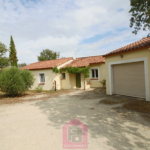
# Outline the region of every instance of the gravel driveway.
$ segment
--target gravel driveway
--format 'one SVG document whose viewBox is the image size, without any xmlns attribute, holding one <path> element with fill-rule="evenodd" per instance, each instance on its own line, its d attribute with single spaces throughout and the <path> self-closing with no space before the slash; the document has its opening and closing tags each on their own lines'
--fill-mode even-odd
<svg viewBox="0 0 150 150">
<path fill-rule="evenodd" d="M 81 121 L 88 126 L 88 150 L 115 150 L 113 149 L 122 150 L 136 150 L 141 149 L 146 150 L 150 149 L 150 121 L 141 115 L 140 113 L 128 111 L 121 108 L 121 104 L 109 105 L 98 103 L 102 100 L 106 98 L 113 98 L 110 96 L 106 96 L 103 90 L 92 90 L 86 91 L 75 90 L 73 92 L 56 97 L 49 98 L 48 100 L 34 101 L 13 104 L 1 105 L 0 108 L 0 150 L 62 150 L 62 127 L 67 123 L 73 119 L 76 118 Z M 125 97 L 119 97 L 122 98 L 127 98 Z"/>
</svg>

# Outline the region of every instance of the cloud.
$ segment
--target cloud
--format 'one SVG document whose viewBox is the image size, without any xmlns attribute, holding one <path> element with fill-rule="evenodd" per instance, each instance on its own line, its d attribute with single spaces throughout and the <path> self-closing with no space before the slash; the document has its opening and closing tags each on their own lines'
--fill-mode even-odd
<svg viewBox="0 0 150 150">
<path fill-rule="evenodd" d="M 75 54 L 74 50 L 79 49 L 78 56 L 85 56 L 105 54 L 105 53 L 130 43 L 131 42 L 138 40 L 147 35 L 147 32 L 141 32 L 136 36 L 132 34 L 132 29 L 129 28 L 129 22 L 130 16 L 128 12 L 130 8 L 130 2 L 122 0 L 110 0 L 112 1 L 95 0 L 91 1 L 87 0 L 44 0 L 4 0 L 6 1 L 0 0 L 0 12 L 1 16 L 0 23 L 0 41 L 4 43 L 9 47 L 10 35 L 13 35 L 17 51 L 19 62 L 24 62 L 28 64 L 37 61 L 37 55 L 44 49 L 48 48 L 52 50 L 60 52 L 61 56 L 66 57 L 74 56 Z M 86 40 L 95 37 L 102 37 L 99 39 L 95 39 L 95 41 L 87 43 L 81 42 Z"/>
</svg>

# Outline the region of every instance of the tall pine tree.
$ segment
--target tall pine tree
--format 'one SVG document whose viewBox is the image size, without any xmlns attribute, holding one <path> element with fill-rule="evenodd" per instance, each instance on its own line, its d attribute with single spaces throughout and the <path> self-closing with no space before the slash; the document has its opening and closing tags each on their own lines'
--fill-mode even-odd
<svg viewBox="0 0 150 150">
<path fill-rule="evenodd" d="M 15 66 L 18 67 L 17 63 L 18 59 L 17 58 L 17 54 L 14 42 L 12 37 L 11 35 L 10 44 L 10 52 L 9 57 L 11 65 L 11 66 Z"/>
</svg>

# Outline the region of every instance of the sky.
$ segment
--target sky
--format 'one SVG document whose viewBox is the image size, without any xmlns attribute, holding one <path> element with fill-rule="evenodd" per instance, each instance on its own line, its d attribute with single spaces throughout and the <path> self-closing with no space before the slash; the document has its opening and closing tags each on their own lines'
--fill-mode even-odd
<svg viewBox="0 0 150 150">
<path fill-rule="evenodd" d="M 130 19 L 131 15 L 128 13 L 130 9 L 130 0 L 112 0 L 108 1 L 100 0 L 0 0 L 0 41 L 6 45 L 9 49 L 10 39 L 11 34 L 14 40 L 17 52 L 18 63 L 24 63 L 28 64 L 33 63 L 38 61 L 37 58 L 44 49 L 49 49 L 55 51 L 60 52 L 60 57 L 85 57 L 98 55 L 102 55 L 127 45 L 131 43 L 141 39 L 147 36 L 147 32 L 141 31 L 135 36 L 132 32 L 133 28 L 129 27 L 130 23 Z M 77 56 L 75 53 L 76 50 Z"/>
</svg>

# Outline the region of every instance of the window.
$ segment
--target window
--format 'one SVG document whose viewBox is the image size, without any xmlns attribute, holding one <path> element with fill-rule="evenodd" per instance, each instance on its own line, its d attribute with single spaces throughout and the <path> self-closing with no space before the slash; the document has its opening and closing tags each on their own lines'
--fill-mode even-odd
<svg viewBox="0 0 150 150">
<path fill-rule="evenodd" d="M 65 79 L 65 73 L 62 73 L 62 79 Z"/>
<path fill-rule="evenodd" d="M 45 83 L 45 74 L 43 73 L 39 73 L 39 79 L 40 83 Z"/>
<path fill-rule="evenodd" d="M 91 70 L 92 72 L 92 78 L 98 78 L 98 69 L 93 69 Z"/>
</svg>

